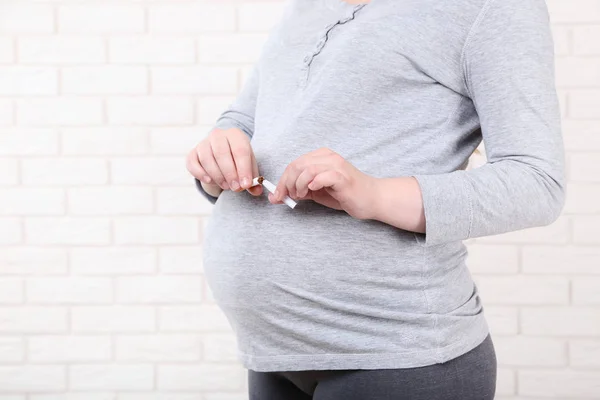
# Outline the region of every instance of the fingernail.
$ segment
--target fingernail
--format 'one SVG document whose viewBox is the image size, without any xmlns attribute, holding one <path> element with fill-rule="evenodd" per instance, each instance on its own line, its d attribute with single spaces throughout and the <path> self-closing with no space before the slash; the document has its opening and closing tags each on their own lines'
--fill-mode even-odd
<svg viewBox="0 0 600 400">
<path fill-rule="evenodd" d="M 273 194 L 276 200 L 280 199 L 279 198 L 279 191 L 277 190 L 275 190 L 274 194 Z"/>
<path fill-rule="evenodd" d="M 244 188 L 248 188 L 249 186 L 249 179 L 245 177 L 242 180 L 242 185 Z"/>
<path fill-rule="evenodd" d="M 240 186 L 237 181 L 234 180 L 233 182 L 232 180 L 231 187 L 234 191 L 239 189 L 240 187 Z"/>
<path fill-rule="evenodd" d="M 211 182 L 211 178 L 210 177 L 205 175 L 205 176 L 202 177 L 202 179 L 205 183 L 209 183 Z"/>
</svg>

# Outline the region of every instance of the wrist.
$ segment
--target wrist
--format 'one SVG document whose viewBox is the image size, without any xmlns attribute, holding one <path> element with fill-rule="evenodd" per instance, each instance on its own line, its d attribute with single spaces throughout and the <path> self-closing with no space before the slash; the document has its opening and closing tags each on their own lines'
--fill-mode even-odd
<svg viewBox="0 0 600 400">
<path fill-rule="evenodd" d="M 201 181 L 201 185 L 204 191 L 208 194 L 214 197 L 218 197 L 223 190 L 217 184 L 211 183 L 213 184 L 208 184 L 204 182 Z"/>
<path fill-rule="evenodd" d="M 366 219 L 376 220 L 381 221 L 382 211 L 384 207 L 383 205 L 385 201 L 384 196 L 385 191 L 384 189 L 385 183 L 385 179 L 381 178 L 371 177 L 369 186 L 368 191 L 368 214 Z"/>
</svg>

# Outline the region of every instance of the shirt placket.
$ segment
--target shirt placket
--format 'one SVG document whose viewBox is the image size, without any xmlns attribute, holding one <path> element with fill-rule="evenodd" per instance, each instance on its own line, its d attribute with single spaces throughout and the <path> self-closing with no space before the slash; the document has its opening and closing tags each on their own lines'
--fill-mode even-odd
<svg viewBox="0 0 600 400">
<path fill-rule="evenodd" d="M 304 88 L 307 86 L 310 75 L 311 67 L 313 61 L 316 56 L 320 54 L 327 42 L 329 32 L 338 26 L 346 23 L 355 18 L 357 12 L 365 6 L 364 3 L 353 8 L 349 15 L 346 16 L 333 23 L 326 26 L 319 40 L 310 53 L 306 54 L 303 60 L 302 71 L 299 83 L 300 88 Z"/>
</svg>

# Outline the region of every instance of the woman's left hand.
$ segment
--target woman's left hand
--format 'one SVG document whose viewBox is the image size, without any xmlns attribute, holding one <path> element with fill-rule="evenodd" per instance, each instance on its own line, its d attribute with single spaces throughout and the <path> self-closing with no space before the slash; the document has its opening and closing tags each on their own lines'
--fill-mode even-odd
<svg viewBox="0 0 600 400">
<path fill-rule="evenodd" d="M 377 178 L 367 175 L 359 170 L 334 151 L 327 148 L 322 148 L 303 155 L 288 165 L 278 183 L 275 194 L 269 194 L 269 201 L 274 204 L 280 204 L 286 195 L 296 200 L 312 200 L 327 207 L 345 211 L 350 215 L 359 219 L 369 219 L 373 217 L 375 204 L 374 200 Z"/>
</svg>

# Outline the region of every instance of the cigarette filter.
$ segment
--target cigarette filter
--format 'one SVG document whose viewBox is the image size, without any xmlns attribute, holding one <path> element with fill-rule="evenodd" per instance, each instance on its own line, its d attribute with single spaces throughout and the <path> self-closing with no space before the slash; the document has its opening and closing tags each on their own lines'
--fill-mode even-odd
<svg viewBox="0 0 600 400">
<path fill-rule="evenodd" d="M 274 194 L 276 187 L 276 185 L 275 185 L 260 175 L 259 177 L 253 179 L 252 186 L 255 186 L 261 184 L 266 188 L 269 192 Z M 298 204 L 288 196 L 284 196 L 283 202 L 291 208 L 294 209 L 294 207 Z"/>
</svg>

